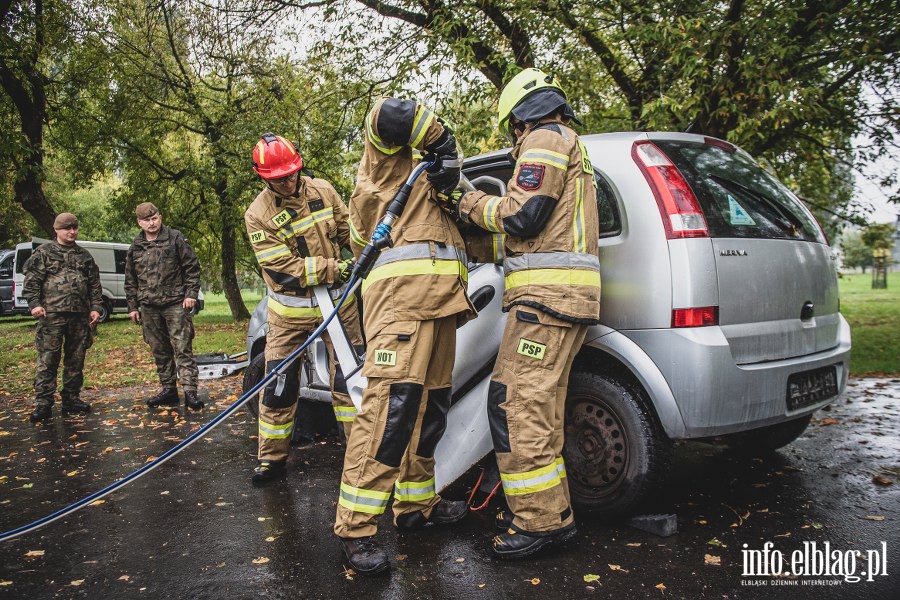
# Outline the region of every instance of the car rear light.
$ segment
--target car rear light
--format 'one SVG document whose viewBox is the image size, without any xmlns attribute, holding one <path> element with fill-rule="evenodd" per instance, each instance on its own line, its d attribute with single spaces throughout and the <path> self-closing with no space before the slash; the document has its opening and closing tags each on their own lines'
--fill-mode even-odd
<svg viewBox="0 0 900 600">
<path fill-rule="evenodd" d="M 676 309 L 672 310 L 672 328 L 696 327 L 718 325 L 718 306 L 703 307 Z"/>
<path fill-rule="evenodd" d="M 690 186 L 675 166 L 659 148 L 649 141 L 644 141 L 633 144 L 632 155 L 633 159 L 640 168 L 652 190 L 661 214 L 668 239 L 709 237 L 708 227 L 698 201 Z"/>
</svg>

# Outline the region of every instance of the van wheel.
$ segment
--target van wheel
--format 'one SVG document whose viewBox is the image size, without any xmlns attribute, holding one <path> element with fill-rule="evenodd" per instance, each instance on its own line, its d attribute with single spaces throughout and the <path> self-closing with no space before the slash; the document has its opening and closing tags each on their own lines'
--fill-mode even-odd
<svg viewBox="0 0 900 600">
<path fill-rule="evenodd" d="M 622 382 L 610 373 L 576 372 L 570 378 L 566 407 L 564 457 L 570 493 L 574 504 L 599 516 L 613 516 L 635 509 L 641 501 L 660 485 L 671 460 L 672 444 L 648 411 L 642 390 L 634 384 Z"/>
<path fill-rule="evenodd" d="M 109 301 L 105 298 L 103 298 L 101 303 L 101 307 L 99 319 L 98 323 L 105 323 L 110 317 L 112 313 L 112 308 Z"/>
<path fill-rule="evenodd" d="M 789 421 L 742 432 L 721 436 L 721 441 L 728 445 L 731 451 L 746 455 L 760 455 L 770 453 L 791 443 L 802 435 L 811 421 L 812 413 L 803 417 Z"/>
<path fill-rule="evenodd" d="M 242 386 L 242 393 L 246 394 L 250 390 L 262 380 L 266 372 L 266 362 L 264 352 L 260 352 L 252 359 L 244 371 Z M 260 397 L 258 393 L 255 397 L 248 400 L 245 406 L 255 419 L 258 419 Z"/>
</svg>

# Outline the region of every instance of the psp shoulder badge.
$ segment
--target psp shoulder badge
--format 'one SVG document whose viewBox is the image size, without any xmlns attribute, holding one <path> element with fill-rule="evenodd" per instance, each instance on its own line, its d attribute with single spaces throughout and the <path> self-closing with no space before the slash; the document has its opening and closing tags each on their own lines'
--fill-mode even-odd
<svg viewBox="0 0 900 600">
<path fill-rule="evenodd" d="M 516 184 L 523 190 L 531 191 L 539 189 L 542 183 L 545 171 L 545 167 L 542 165 L 525 163 L 520 166 L 516 179 Z"/>
</svg>

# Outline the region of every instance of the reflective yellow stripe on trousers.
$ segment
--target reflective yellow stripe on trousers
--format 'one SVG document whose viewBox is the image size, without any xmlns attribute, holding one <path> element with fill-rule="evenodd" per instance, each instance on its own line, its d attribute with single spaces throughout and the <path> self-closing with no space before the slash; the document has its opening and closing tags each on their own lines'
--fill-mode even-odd
<svg viewBox="0 0 900 600">
<path fill-rule="evenodd" d="M 264 422 L 261 417 L 258 421 L 258 433 L 260 437 L 270 439 L 284 439 L 290 436 L 294 421 L 293 420 L 284 424 L 273 424 Z"/>
<path fill-rule="evenodd" d="M 356 488 L 342 482 L 340 488 L 339 505 L 340 505 L 352 511 L 376 515 L 383 514 L 387 506 L 390 496 L 390 492 L 383 492 Z"/>
<path fill-rule="evenodd" d="M 559 457 L 551 464 L 544 467 L 522 473 L 511 474 L 501 473 L 501 479 L 505 495 L 523 495 L 549 489 L 561 483 L 561 479 L 566 476 L 563 459 Z"/>
<path fill-rule="evenodd" d="M 347 422 L 351 423 L 354 421 L 357 411 L 355 407 L 351 406 L 334 406 L 334 411 L 335 417 L 338 422 Z"/>
<path fill-rule="evenodd" d="M 435 480 L 434 477 L 424 482 L 403 482 L 397 481 L 395 484 L 395 499 L 399 501 L 413 502 L 431 499 L 436 495 L 435 486 Z"/>
</svg>

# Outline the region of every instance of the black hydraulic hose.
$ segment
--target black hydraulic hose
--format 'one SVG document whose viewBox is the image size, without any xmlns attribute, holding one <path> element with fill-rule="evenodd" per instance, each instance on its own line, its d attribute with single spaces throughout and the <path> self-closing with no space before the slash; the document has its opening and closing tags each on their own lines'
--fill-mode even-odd
<svg viewBox="0 0 900 600">
<path fill-rule="evenodd" d="M 0 542 L 6 541 L 37 529 L 52 522 L 67 516 L 130 483 L 159 466 L 198 440 L 234 413 L 268 383 L 272 378 L 282 374 L 317 337 L 323 333 L 342 305 L 359 284 L 359 278 L 354 276 L 349 281 L 333 312 L 313 331 L 309 338 L 252 388 L 209 422 L 153 461 L 102 489 L 60 510 L 26 525 L 4 532 L 0 536 Z"/>
</svg>

